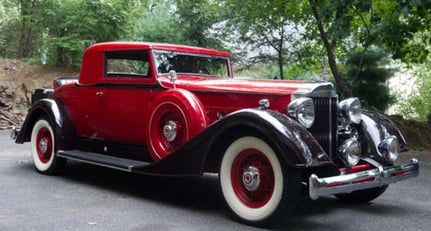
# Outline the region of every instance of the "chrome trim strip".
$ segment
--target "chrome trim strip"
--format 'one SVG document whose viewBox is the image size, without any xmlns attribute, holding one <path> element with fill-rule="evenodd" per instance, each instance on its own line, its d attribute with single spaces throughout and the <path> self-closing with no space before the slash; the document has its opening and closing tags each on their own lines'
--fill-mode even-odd
<svg viewBox="0 0 431 231">
<path fill-rule="evenodd" d="M 309 177 L 309 197 L 314 200 L 319 198 L 321 196 L 326 196 L 341 193 L 349 193 L 354 191 L 384 186 L 393 183 L 410 178 L 415 177 L 419 175 L 419 164 L 417 159 L 413 158 L 410 163 L 398 166 L 380 167 L 370 170 L 330 177 L 322 178 L 318 178 L 317 175 L 313 174 Z M 371 181 L 364 181 L 371 178 L 375 178 Z"/>
<path fill-rule="evenodd" d="M 332 126 L 333 125 L 332 122 L 333 117 L 332 116 L 332 103 L 333 97 L 329 98 L 329 119 L 328 123 L 329 129 L 328 128 L 329 132 L 329 155 L 331 155 L 331 158 L 338 153 L 334 153 L 333 147 L 333 143 L 334 141 L 332 140 L 333 136 L 333 132 L 337 132 L 338 131 L 333 131 Z"/>
</svg>

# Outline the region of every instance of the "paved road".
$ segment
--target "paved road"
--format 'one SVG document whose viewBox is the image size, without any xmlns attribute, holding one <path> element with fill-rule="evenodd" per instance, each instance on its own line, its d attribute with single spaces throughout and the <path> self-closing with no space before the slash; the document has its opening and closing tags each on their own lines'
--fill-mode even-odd
<svg viewBox="0 0 431 231">
<path fill-rule="evenodd" d="M 44 176 L 36 173 L 33 168 L 28 145 L 16 145 L 8 137 L 8 131 L 0 131 L 0 231 L 20 230 L 155 230 L 262 230 L 236 223 L 226 216 L 218 186 L 217 176 L 206 176 L 199 178 L 160 178 L 136 175 L 75 162 L 69 162 L 64 174 L 60 176 Z M 408 153 L 402 159 L 406 161 L 413 156 L 420 160 L 421 173 L 419 177 L 392 185 L 387 192 L 371 203 L 361 205 L 347 204 L 330 197 L 312 201 L 306 198 L 301 199 L 299 207 L 294 215 L 273 229 L 278 230 L 430 230 L 431 224 L 431 154 L 422 154 Z"/>
</svg>

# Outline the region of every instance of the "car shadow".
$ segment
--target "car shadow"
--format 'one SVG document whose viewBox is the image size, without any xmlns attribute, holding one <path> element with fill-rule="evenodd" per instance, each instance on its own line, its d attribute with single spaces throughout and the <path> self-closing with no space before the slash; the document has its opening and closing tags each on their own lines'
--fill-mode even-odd
<svg viewBox="0 0 431 231">
<path fill-rule="evenodd" d="M 150 176 L 135 174 L 73 161 L 69 161 L 63 173 L 54 177 L 63 181 L 69 181 L 75 184 L 83 184 L 98 188 L 104 191 L 117 193 L 122 196 L 137 198 L 141 200 L 153 201 L 188 210 L 196 210 L 224 216 L 226 212 L 223 199 L 219 187 L 218 176 L 215 174 L 206 174 L 201 177 L 170 177 Z M 395 205 L 391 205 L 373 202 L 361 204 L 350 203 L 338 200 L 332 197 L 324 197 L 314 201 L 303 195 L 299 200 L 297 208 L 294 213 L 279 224 L 273 227 L 273 230 L 302 230 L 313 229 L 317 227 L 322 230 L 341 229 L 342 221 L 334 222 L 329 222 L 324 218 L 329 214 L 337 212 L 349 211 L 362 212 L 371 215 L 385 214 L 387 216 L 403 216 L 403 210 Z M 31 169 L 35 173 L 31 161 L 21 166 L 27 170 Z"/>
</svg>

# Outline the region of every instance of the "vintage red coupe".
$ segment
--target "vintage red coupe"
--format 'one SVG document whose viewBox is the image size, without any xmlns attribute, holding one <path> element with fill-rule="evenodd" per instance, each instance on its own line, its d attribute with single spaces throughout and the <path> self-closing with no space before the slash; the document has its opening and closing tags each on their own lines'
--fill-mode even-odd
<svg viewBox="0 0 431 231">
<path fill-rule="evenodd" d="M 418 161 L 414 159 L 404 165 L 393 165 L 399 154 L 407 149 L 403 136 L 391 121 L 377 113 L 361 109 L 360 101 L 355 97 L 340 101 L 331 83 L 320 81 L 311 82 L 303 81 L 234 79 L 229 54 L 222 51 L 179 45 L 133 42 L 111 42 L 97 44 L 88 48 L 83 55 L 81 70 L 78 78 L 60 78 L 55 80 L 53 89 L 37 89 L 33 95 L 33 104 L 21 129 L 17 131 L 16 143 L 31 142 L 31 151 L 35 169 L 44 174 L 56 174 L 64 167 L 67 159 L 71 159 L 121 170 L 145 174 L 165 176 L 198 176 L 208 172 L 219 174 L 221 190 L 229 210 L 234 217 L 244 223 L 259 226 L 269 226 L 293 211 L 301 194 L 305 192 L 313 199 L 323 196 L 334 195 L 341 199 L 360 202 L 373 200 L 384 192 L 389 184 L 419 175 Z"/>
</svg>

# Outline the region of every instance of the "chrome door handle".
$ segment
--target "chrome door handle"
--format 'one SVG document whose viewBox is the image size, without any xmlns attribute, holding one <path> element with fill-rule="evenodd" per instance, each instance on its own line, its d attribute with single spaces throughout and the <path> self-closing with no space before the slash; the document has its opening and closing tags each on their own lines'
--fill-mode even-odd
<svg viewBox="0 0 431 231">
<path fill-rule="evenodd" d="M 96 95 L 99 96 L 103 96 L 104 94 L 104 92 L 102 91 L 96 92 Z"/>
</svg>

